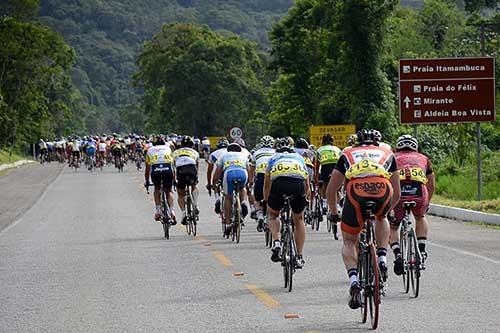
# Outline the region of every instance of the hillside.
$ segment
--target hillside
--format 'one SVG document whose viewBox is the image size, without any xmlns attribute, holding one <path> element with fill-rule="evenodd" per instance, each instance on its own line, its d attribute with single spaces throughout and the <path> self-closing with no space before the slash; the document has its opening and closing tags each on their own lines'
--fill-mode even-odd
<svg viewBox="0 0 500 333">
<path fill-rule="evenodd" d="M 131 76 L 135 69 L 135 59 L 144 41 L 152 37 L 164 23 L 175 22 L 196 22 L 205 24 L 217 31 L 231 31 L 260 44 L 263 49 L 270 48 L 267 34 L 271 27 L 287 10 L 293 1 L 287 0 L 149 0 L 41 0 L 40 20 L 62 34 L 67 42 L 76 49 L 77 63 L 73 72 L 73 81 L 91 104 L 105 108 L 115 108 L 133 101 L 134 94 L 130 86 Z"/>
</svg>

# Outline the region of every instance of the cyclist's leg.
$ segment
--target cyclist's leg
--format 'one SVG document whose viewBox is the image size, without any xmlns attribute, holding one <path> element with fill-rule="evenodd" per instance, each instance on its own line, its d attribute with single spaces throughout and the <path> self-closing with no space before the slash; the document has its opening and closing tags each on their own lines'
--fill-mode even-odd
<svg viewBox="0 0 500 333">
<path fill-rule="evenodd" d="M 281 190 L 281 184 L 287 180 L 280 177 L 272 181 L 267 204 L 267 208 L 269 215 L 269 228 L 271 232 L 273 241 L 279 241 L 281 237 L 280 232 L 280 211 L 284 205 L 283 194 L 284 194 Z"/>
<path fill-rule="evenodd" d="M 419 250 L 423 255 L 425 260 L 427 257 L 426 246 L 426 242 L 428 234 L 429 227 L 428 222 L 425 215 L 429 206 L 429 198 L 427 188 L 425 185 L 421 184 L 422 196 L 414 199 L 416 205 L 413 209 L 413 213 L 415 217 L 416 224 L 415 229 L 418 242 Z"/>
<path fill-rule="evenodd" d="M 295 229 L 294 233 L 297 247 L 297 254 L 301 257 L 303 250 L 305 241 L 306 233 L 304 221 L 304 211 L 307 204 L 305 194 L 305 190 L 303 182 L 296 185 L 294 197 L 291 203 L 291 208 L 293 213 L 293 217 Z"/>
<path fill-rule="evenodd" d="M 224 172 L 222 184 L 223 192 L 224 197 L 225 197 L 223 210 L 224 208 L 224 215 L 225 223 L 227 224 L 231 224 L 231 213 L 233 200 L 232 195 L 233 190 L 232 175 L 232 170 L 228 170 Z"/>
</svg>

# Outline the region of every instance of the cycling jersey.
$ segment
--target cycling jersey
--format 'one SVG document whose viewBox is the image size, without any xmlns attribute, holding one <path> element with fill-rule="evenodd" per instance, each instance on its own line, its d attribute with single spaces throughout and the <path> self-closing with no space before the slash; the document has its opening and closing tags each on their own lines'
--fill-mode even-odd
<svg viewBox="0 0 500 333">
<path fill-rule="evenodd" d="M 218 159 L 219 159 L 227 152 L 227 148 L 221 148 L 211 153 L 209 157 L 208 163 L 211 164 L 216 164 Z"/>
<path fill-rule="evenodd" d="M 217 159 L 216 165 L 224 170 L 222 185 L 224 194 L 229 195 L 233 192 L 235 181 L 237 184 L 237 190 L 241 190 L 246 184 L 248 180 L 247 168 L 248 164 L 248 157 L 246 153 L 240 152 L 227 152 Z"/>
<path fill-rule="evenodd" d="M 73 152 L 80 151 L 80 142 L 75 140 L 73 143 L 72 148 Z"/>
<path fill-rule="evenodd" d="M 296 153 L 288 153 L 277 153 L 272 156 L 269 160 L 268 165 L 266 169 L 266 175 L 270 176 L 272 181 L 278 178 L 282 177 L 286 177 L 299 179 L 306 180 L 308 176 L 308 172 L 303 157 Z"/>
<path fill-rule="evenodd" d="M 202 141 L 203 148 L 207 149 L 210 148 L 210 141 L 207 139 L 203 140 Z"/>
<path fill-rule="evenodd" d="M 178 168 L 187 165 L 196 165 L 199 159 L 199 153 L 193 149 L 191 148 L 180 148 L 174 151 L 172 156 L 175 162 L 175 166 Z"/>
<path fill-rule="evenodd" d="M 265 174 L 265 173 L 269 159 L 275 154 L 275 150 L 271 148 L 260 148 L 253 153 L 250 160 L 250 165 L 254 167 L 255 167 L 255 173 L 258 174 Z"/>
<path fill-rule="evenodd" d="M 299 148 L 295 148 L 295 152 L 302 156 L 307 167 L 314 167 L 315 153 L 309 149 Z"/>
<path fill-rule="evenodd" d="M 352 179 L 377 176 L 380 177 L 390 178 L 392 172 L 397 170 L 396 160 L 391 150 L 377 145 L 360 145 L 362 146 L 353 147 L 344 151 L 335 168 L 345 175 L 346 179 Z"/>
<path fill-rule="evenodd" d="M 241 152 L 226 152 L 222 157 L 218 159 L 216 163 L 218 167 L 222 168 L 224 172 L 228 170 L 235 169 L 247 169 L 248 163 L 248 159 L 245 153 Z"/>
<path fill-rule="evenodd" d="M 325 145 L 323 146 L 322 146 L 317 149 L 318 159 L 320 163 L 322 166 L 328 164 L 333 164 L 337 163 L 342 152 L 341 151 L 338 147 L 331 145 Z"/>
<path fill-rule="evenodd" d="M 153 166 L 157 165 L 166 164 L 170 164 L 172 161 L 172 152 L 170 148 L 168 146 L 164 145 L 157 145 L 159 146 L 154 146 L 149 149 L 148 149 L 146 157 L 146 164 Z"/>
<path fill-rule="evenodd" d="M 98 144 L 98 148 L 99 152 L 106 152 L 107 148 L 107 146 L 105 142 L 101 142 Z"/>
</svg>

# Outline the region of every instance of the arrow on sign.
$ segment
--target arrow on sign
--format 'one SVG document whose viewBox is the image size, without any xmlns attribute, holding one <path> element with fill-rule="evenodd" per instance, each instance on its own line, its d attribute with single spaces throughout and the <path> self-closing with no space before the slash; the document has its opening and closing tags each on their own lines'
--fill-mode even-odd
<svg viewBox="0 0 500 333">
<path fill-rule="evenodd" d="M 409 97 L 407 96 L 404 100 L 403 102 L 405 103 L 405 106 L 408 110 L 411 101 Z"/>
</svg>

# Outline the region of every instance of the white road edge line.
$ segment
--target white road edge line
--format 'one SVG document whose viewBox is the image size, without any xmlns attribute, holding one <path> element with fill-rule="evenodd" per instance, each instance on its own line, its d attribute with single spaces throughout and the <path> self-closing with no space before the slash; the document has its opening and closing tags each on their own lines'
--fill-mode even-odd
<svg viewBox="0 0 500 333">
<path fill-rule="evenodd" d="M 443 245 L 428 241 L 427 243 L 433 246 L 439 247 L 440 248 L 445 249 L 458 253 L 478 258 L 495 264 L 500 265 L 500 261 L 499 261 L 477 254 L 463 250 L 458 249 Z"/>
<path fill-rule="evenodd" d="M 2 230 L 0 232 L 0 237 L 6 234 L 8 230 L 9 230 L 19 223 L 39 202 L 43 199 L 48 191 L 53 185 L 58 180 L 65 169 L 67 165 L 64 165 L 52 182 L 43 190 L 39 197 L 33 204 L 33 205 L 29 208 L 16 220 Z"/>
</svg>

